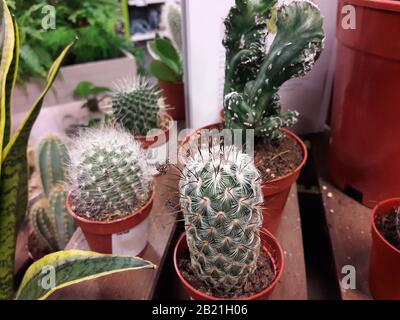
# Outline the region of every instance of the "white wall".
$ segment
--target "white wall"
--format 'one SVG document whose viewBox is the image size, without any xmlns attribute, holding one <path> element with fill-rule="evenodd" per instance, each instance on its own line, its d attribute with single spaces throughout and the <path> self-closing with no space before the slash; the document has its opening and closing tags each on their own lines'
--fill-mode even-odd
<svg viewBox="0 0 400 320">
<path fill-rule="evenodd" d="M 189 126 L 196 128 L 218 121 L 219 117 L 218 113 L 222 106 L 223 87 L 224 79 L 225 52 L 222 42 L 224 31 L 223 21 L 228 12 L 230 7 L 234 4 L 234 0 L 183 0 L 183 13 L 184 17 L 186 50 L 185 54 L 187 93 L 187 110 Z M 314 0 L 319 6 L 325 18 L 324 27 L 327 37 L 324 51 L 313 70 L 304 78 L 290 80 L 281 88 L 280 92 L 284 109 L 296 109 L 302 114 L 298 125 L 296 125 L 295 131 L 302 133 L 319 131 L 323 128 L 327 114 L 332 80 L 334 44 L 334 36 L 337 4 L 337 0 Z"/>
</svg>

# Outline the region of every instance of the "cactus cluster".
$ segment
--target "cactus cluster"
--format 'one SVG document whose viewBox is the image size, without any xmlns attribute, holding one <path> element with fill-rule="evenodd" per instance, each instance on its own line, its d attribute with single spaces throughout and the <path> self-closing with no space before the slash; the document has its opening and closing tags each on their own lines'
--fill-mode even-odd
<svg viewBox="0 0 400 320">
<path fill-rule="evenodd" d="M 52 188 L 48 198 L 43 198 L 34 204 L 31 211 L 31 221 L 34 232 L 38 239 L 46 244 L 53 251 L 63 250 L 72 236 L 76 227 L 74 221 L 67 211 L 66 206 L 67 191 L 64 185 L 58 184 Z"/>
<path fill-rule="evenodd" d="M 140 144 L 133 140 L 129 133 L 121 129 L 109 127 L 99 129 L 87 129 L 78 136 L 70 152 L 71 162 L 69 170 L 70 184 L 72 195 L 72 210 L 78 214 L 92 220 L 104 220 L 129 214 L 144 205 L 152 193 L 152 182 L 144 151 L 141 148 Z"/>
<path fill-rule="evenodd" d="M 159 122 L 160 106 L 162 103 L 162 98 L 161 91 L 154 85 L 150 84 L 148 80 L 141 77 L 135 79 L 131 78 L 125 78 L 115 82 L 112 100 L 111 114 L 116 123 L 135 135 L 144 136 L 151 130 L 159 127 Z"/>
<path fill-rule="evenodd" d="M 241 288 L 245 285 L 249 275 L 255 271 L 260 251 L 260 231 L 262 224 L 262 212 L 263 196 L 260 183 L 260 176 L 250 157 L 232 146 L 224 149 L 216 148 L 201 151 L 189 159 L 181 175 L 179 186 L 181 198 L 180 203 L 185 219 L 186 233 L 192 267 L 197 277 L 209 286 L 218 292 L 225 293 Z"/>
<path fill-rule="evenodd" d="M 67 192 L 64 185 L 66 178 L 66 167 L 69 161 L 69 155 L 66 147 L 60 138 L 51 134 L 43 138 L 39 144 L 38 157 L 38 165 L 44 194 L 42 198 L 34 204 L 30 212 L 30 218 L 34 233 L 37 238 L 49 247 L 53 251 L 63 250 L 75 230 L 75 224 L 72 218 L 68 213 L 66 207 L 66 200 Z"/>
<path fill-rule="evenodd" d="M 277 0 L 236 0 L 236 5 L 232 7 L 225 21 L 226 31 L 223 43 L 226 49 L 226 61 L 224 99 L 224 107 L 225 121 L 228 128 L 235 129 L 254 129 L 256 137 L 265 137 L 269 139 L 279 139 L 282 135 L 278 129 L 291 126 L 297 122 L 298 115 L 296 111 L 282 112 L 278 92 L 280 86 L 291 78 L 304 76 L 312 67 L 322 51 L 324 39 L 323 22 L 319 9 L 312 2 L 298 0 L 284 4 L 277 8 L 276 17 L 276 27 L 277 33 L 267 52 L 266 40 L 268 33 L 268 27 L 272 22 L 273 13 L 276 8 Z"/>
</svg>

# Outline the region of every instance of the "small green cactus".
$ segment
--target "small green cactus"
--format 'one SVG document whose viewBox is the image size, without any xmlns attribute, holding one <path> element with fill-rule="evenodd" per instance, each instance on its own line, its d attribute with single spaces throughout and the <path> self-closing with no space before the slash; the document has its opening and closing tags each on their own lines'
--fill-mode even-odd
<svg viewBox="0 0 400 320">
<path fill-rule="evenodd" d="M 218 148 L 207 151 L 202 150 L 189 159 L 182 173 L 179 184 L 179 188 L 181 196 L 180 203 L 185 219 L 186 233 L 192 267 L 198 278 L 219 292 L 223 293 L 242 288 L 246 283 L 248 276 L 255 271 L 260 251 L 260 230 L 262 226 L 262 213 L 263 195 L 261 189 L 260 176 L 250 157 L 231 146 L 222 150 Z"/>
<path fill-rule="evenodd" d="M 115 85 L 112 101 L 111 113 L 116 122 L 127 130 L 135 135 L 144 136 L 151 130 L 159 127 L 159 120 L 160 106 L 162 99 L 161 91 L 154 85 L 150 84 L 148 80 L 138 76 L 136 80 L 128 78 L 122 79 L 116 82 Z"/>
<path fill-rule="evenodd" d="M 78 214 L 90 219 L 96 220 L 121 215 L 126 215 L 139 208 L 149 199 L 152 191 L 152 181 L 146 160 L 146 156 L 139 143 L 133 140 L 129 133 L 121 129 L 106 127 L 101 129 L 87 129 L 77 138 L 71 152 L 71 164 L 69 170 L 72 198 L 72 209 Z"/>
<path fill-rule="evenodd" d="M 34 233 L 38 239 L 48 246 L 53 251 L 63 250 L 72 236 L 76 227 L 74 221 L 67 211 L 66 206 L 66 200 L 67 192 L 65 188 L 62 184 L 57 184 L 52 189 L 48 198 L 43 198 L 34 204 L 31 210 L 30 217 Z"/>
<path fill-rule="evenodd" d="M 40 173 L 41 181 L 44 193 L 48 196 L 50 194 L 52 187 L 58 183 L 65 181 L 66 177 L 65 171 L 67 165 L 69 161 L 69 157 L 68 152 L 66 147 L 59 137 L 52 134 L 49 134 L 40 141 L 38 152 L 38 165 Z"/>
<path fill-rule="evenodd" d="M 295 1 L 284 4 L 277 9 L 276 25 L 277 33 L 267 53 L 266 50 L 266 37 L 268 33 L 268 28 L 273 29 L 271 25 L 274 10 L 277 0 L 236 0 L 236 5 L 230 11 L 225 21 L 226 33 L 223 43 L 226 49 L 226 64 L 224 98 L 225 121 L 228 128 L 235 129 L 254 129 L 255 137 L 265 137 L 272 140 L 281 138 L 280 128 L 291 126 L 297 122 L 298 115 L 296 111 L 281 112 L 278 91 L 281 85 L 291 78 L 304 76 L 312 67 L 322 51 L 324 38 L 323 19 L 316 5 L 308 1 Z"/>
</svg>

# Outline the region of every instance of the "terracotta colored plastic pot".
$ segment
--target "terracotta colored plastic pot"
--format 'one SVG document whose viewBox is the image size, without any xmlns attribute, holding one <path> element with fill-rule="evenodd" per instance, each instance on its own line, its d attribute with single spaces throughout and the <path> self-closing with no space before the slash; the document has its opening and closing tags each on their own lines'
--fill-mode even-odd
<svg viewBox="0 0 400 320">
<path fill-rule="evenodd" d="M 262 189 L 264 196 L 264 200 L 263 215 L 264 213 L 263 227 L 269 230 L 273 234 L 275 235 L 279 226 L 281 219 L 281 215 L 286 204 L 290 191 L 291 187 L 297 180 L 303 167 L 307 161 L 308 153 L 307 148 L 303 141 L 298 136 L 286 129 L 280 129 L 286 134 L 297 142 L 301 146 L 303 153 L 303 160 L 294 171 L 284 176 L 268 181 L 262 183 Z M 181 142 L 179 155 L 182 155 L 182 150 L 184 145 L 187 144 L 192 136 L 204 130 L 216 128 L 221 124 L 214 124 L 203 127 L 197 130 L 192 134 L 188 136 Z"/>
<path fill-rule="evenodd" d="M 338 45 L 331 127 L 330 164 L 330 174 L 333 181 L 339 188 L 351 190 L 359 195 L 363 204 L 372 208 L 382 200 L 398 196 L 400 188 L 400 144 L 392 140 L 400 136 L 400 94 L 399 85 L 400 63 L 400 42 L 392 39 L 398 39 L 400 27 L 400 1 L 372 0 L 339 0 L 337 28 Z M 341 10 L 344 5 L 354 5 L 356 16 L 356 29 L 343 30 Z"/>
<path fill-rule="evenodd" d="M 269 287 L 254 295 L 239 300 L 267 300 L 282 276 L 284 268 L 284 254 L 282 249 L 276 238 L 271 233 L 264 228 L 261 233 L 262 245 L 263 243 L 262 249 L 271 259 L 276 277 Z M 180 258 L 189 255 L 185 232 L 180 237 L 174 249 L 174 264 L 175 270 L 187 293 L 192 300 L 223 300 L 225 299 L 210 296 L 196 289 L 188 283 L 181 273 L 179 267 L 178 268 Z"/>
<path fill-rule="evenodd" d="M 395 208 L 400 206 L 400 198 L 389 199 L 378 204 L 373 210 L 372 219 L 372 244 L 370 260 L 369 283 L 370 289 L 372 294 L 375 299 L 388 300 L 400 300 L 400 251 L 388 242 L 378 230 L 375 223 L 377 218 L 382 215 L 387 215 Z"/>
<path fill-rule="evenodd" d="M 172 83 L 159 80 L 159 87 L 162 89 L 166 104 L 168 108 L 168 114 L 175 120 L 185 120 L 185 104 L 184 85 L 182 82 Z"/>
<path fill-rule="evenodd" d="M 67 209 L 82 230 L 89 245 L 92 250 L 100 253 L 128 255 L 135 256 L 140 255 L 147 245 L 149 221 L 149 215 L 152 208 L 155 195 L 155 190 L 153 185 L 153 191 L 151 197 L 145 205 L 139 210 L 129 215 L 120 219 L 109 221 L 94 221 L 86 219 L 76 214 L 71 207 L 71 193 L 68 194 L 67 201 Z"/>
<path fill-rule="evenodd" d="M 158 163 L 162 163 L 166 161 L 168 157 L 169 149 L 169 134 L 174 121 L 169 114 L 164 113 L 162 116 L 162 120 L 165 124 L 165 129 L 164 127 L 163 132 L 157 135 L 148 136 L 134 136 L 135 140 L 139 141 L 144 149 L 148 149 L 148 163 L 150 166 L 151 173 L 154 175 L 160 175 L 155 166 Z"/>
</svg>

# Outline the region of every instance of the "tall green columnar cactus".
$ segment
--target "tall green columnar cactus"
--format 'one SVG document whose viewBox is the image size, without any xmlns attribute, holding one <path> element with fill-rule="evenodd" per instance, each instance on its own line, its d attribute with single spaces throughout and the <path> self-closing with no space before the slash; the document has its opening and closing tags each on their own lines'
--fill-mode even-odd
<svg viewBox="0 0 400 320">
<path fill-rule="evenodd" d="M 260 177 L 258 172 L 249 156 L 238 151 L 232 146 L 223 151 L 218 149 L 207 151 L 202 150 L 189 160 L 182 173 L 179 185 L 181 197 L 180 203 L 185 219 L 187 241 L 190 253 L 191 263 L 197 277 L 219 292 L 229 292 L 244 286 L 249 275 L 255 271 L 260 249 L 260 231 L 262 224 L 262 210 L 263 196 L 260 184 Z"/>
<path fill-rule="evenodd" d="M 182 53 L 182 22 L 181 9 L 177 5 L 171 4 L 168 8 L 167 17 L 168 27 L 172 37 L 174 43 L 180 53 Z"/>
<path fill-rule="evenodd" d="M 78 214 L 90 219 L 99 219 L 118 214 L 128 214 L 144 205 L 151 195 L 152 190 L 151 175 L 148 168 L 144 152 L 138 143 L 133 140 L 128 132 L 113 128 L 103 128 L 101 129 L 88 129 L 78 137 L 71 152 L 71 164 L 69 170 L 69 174 L 71 181 L 72 201 L 72 209 Z"/>
<path fill-rule="evenodd" d="M 66 205 L 67 191 L 64 185 L 58 184 L 53 187 L 48 199 L 44 198 L 38 201 L 32 208 L 30 217 L 35 235 L 53 251 L 63 250 L 72 236 L 76 227 L 73 219 L 66 209 Z"/>
<path fill-rule="evenodd" d="M 225 121 L 228 128 L 237 129 L 254 129 L 255 137 L 266 137 L 270 139 L 276 139 L 282 137 L 279 128 L 288 127 L 297 122 L 298 115 L 296 111 L 282 112 L 279 100 L 278 90 L 281 85 L 291 78 L 304 76 L 312 67 L 322 51 L 324 38 L 323 21 L 318 8 L 312 3 L 308 1 L 296 1 L 282 5 L 277 10 L 276 35 L 268 51 L 266 49 L 267 24 L 270 22 L 277 0 L 236 0 L 236 5 L 231 10 L 225 21 L 226 29 L 226 35 L 223 43 L 226 49 L 226 75 L 224 95 L 224 101 Z"/>
<path fill-rule="evenodd" d="M 115 83 L 114 94 L 112 100 L 112 114 L 117 123 L 121 125 L 127 130 L 136 135 L 145 136 L 148 131 L 159 127 L 158 120 L 160 109 L 160 101 L 162 98 L 161 91 L 155 86 L 149 83 L 147 79 L 139 77 L 135 80 L 126 78 L 120 80 Z"/>
<path fill-rule="evenodd" d="M 69 157 L 67 149 L 62 140 L 53 134 L 49 134 L 41 140 L 39 147 L 38 156 L 38 163 L 40 174 L 43 190 L 47 196 L 50 194 L 52 187 L 58 183 L 65 181 L 66 177 L 65 171 L 67 165 L 69 161 Z"/>
</svg>

